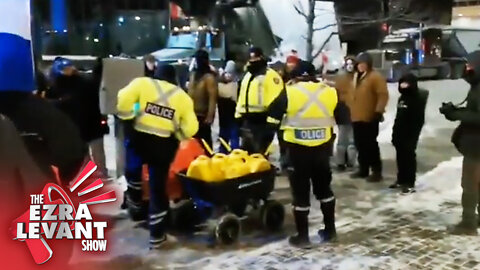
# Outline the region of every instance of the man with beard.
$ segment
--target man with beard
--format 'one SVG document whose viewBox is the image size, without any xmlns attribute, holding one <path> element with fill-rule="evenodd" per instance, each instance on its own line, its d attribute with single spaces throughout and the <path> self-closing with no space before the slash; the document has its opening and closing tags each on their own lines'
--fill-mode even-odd
<svg viewBox="0 0 480 270">
<path fill-rule="evenodd" d="M 212 147 L 212 143 L 211 126 L 214 121 L 218 94 L 218 84 L 209 62 L 209 56 L 207 51 L 203 50 L 198 50 L 194 55 L 193 71 L 190 77 L 188 88 L 188 92 L 191 98 L 193 99 L 195 112 L 199 123 L 199 128 L 198 132 L 195 136 L 196 138 L 203 139 Z"/>
<path fill-rule="evenodd" d="M 383 116 L 389 98 L 386 80 L 381 74 L 373 69 L 373 58 L 367 53 L 361 53 L 356 57 L 357 65 L 357 69 L 354 75 L 353 82 L 354 86 L 351 91 L 353 99 L 349 106 L 353 125 L 355 144 L 358 152 L 359 170 L 351 175 L 352 178 L 367 178 L 367 182 L 378 182 L 383 179 L 382 172 L 382 163 L 380 154 L 380 150 L 377 139 L 379 132 L 379 125 L 383 120 Z M 370 176 L 370 169 L 372 173 Z"/>
<path fill-rule="evenodd" d="M 247 71 L 241 83 L 239 95 L 236 108 L 235 117 L 240 120 L 241 126 L 242 148 L 250 152 L 263 153 L 266 151 L 270 142 L 269 137 L 265 132 L 265 128 L 267 121 L 267 109 L 274 99 L 279 96 L 280 92 L 284 89 L 284 84 L 280 75 L 272 69 L 268 68 L 267 61 L 261 48 L 254 47 L 249 50 L 250 56 L 247 66 Z"/>
<path fill-rule="evenodd" d="M 447 120 L 452 121 L 461 121 L 459 125 L 452 136 L 452 141 L 460 153 L 464 156 L 461 183 L 463 189 L 462 200 L 463 213 L 461 222 L 456 225 L 449 228 L 450 233 L 455 234 L 477 235 L 478 218 L 476 210 L 480 213 L 480 198 L 479 194 L 480 190 L 480 124 L 480 51 L 475 51 L 467 56 L 467 67 L 465 73 L 465 80 L 472 86 L 465 101 L 467 106 L 461 107 L 463 103 L 459 105 L 454 105 L 450 102 L 444 103 L 440 110 Z"/>
</svg>

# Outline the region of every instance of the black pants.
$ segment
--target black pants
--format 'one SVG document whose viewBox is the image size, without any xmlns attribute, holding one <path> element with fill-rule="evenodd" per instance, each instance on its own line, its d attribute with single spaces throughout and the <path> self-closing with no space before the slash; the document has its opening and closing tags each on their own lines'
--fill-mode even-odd
<svg viewBox="0 0 480 270">
<path fill-rule="evenodd" d="M 401 185 L 410 187 L 414 187 L 416 179 L 417 162 L 416 161 L 416 144 L 408 145 L 401 144 L 395 146 L 396 150 L 397 168 L 398 169 L 397 176 L 397 183 Z"/>
<path fill-rule="evenodd" d="M 311 185 L 313 188 L 313 193 L 319 201 L 330 201 L 334 196 L 330 186 L 332 179 L 332 175 L 329 160 L 330 154 L 328 145 L 323 145 L 316 147 L 308 147 L 287 143 L 288 150 L 290 157 L 290 161 L 293 167 L 293 171 L 290 172 L 289 177 L 293 198 L 293 203 L 294 207 L 307 208 L 310 206 L 310 195 Z"/>
<path fill-rule="evenodd" d="M 376 121 L 372 122 L 354 122 L 353 124 L 355 145 L 357 149 L 358 153 L 358 159 L 361 172 L 368 173 L 371 167 L 373 172 L 378 173 L 382 173 L 382 165 L 379 146 L 377 141 L 377 137 L 379 133 L 379 123 Z"/>
<path fill-rule="evenodd" d="M 199 129 L 197 133 L 194 137 L 198 139 L 202 139 L 206 141 L 209 146 L 213 149 L 212 138 L 211 126 L 210 124 L 206 124 L 204 123 L 205 119 L 205 117 L 201 116 L 197 116 L 197 117 L 199 124 Z"/>
<path fill-rule="evenodd" d="M 138 152 L 139 156 L 148 164 L 150 176 L 149 181 L 150 192 L 149 213 L 150 241 L 151 247 L 161 243 L 165 236 L 166 218 L 169 208 L 169 203 L 166 191 L 168 172 L 177 150 L 179 144 L 178 140 L 171 138 L 162 138 L 157 136 L 144 133 L 136 132 L 133 136 L 134 149 Z"/>
<path fill-rule="evenodd" d="M 282 169 L 286 169 L 289 165 L 289 160 L 286 142 L 283 139 L 284 131 L 282 130 L 278 130 L 277 133 L 277 137 L 279 142 L 280 154 L 280 165 Z"/>
<path fill-rule="evenodd" d="M 10 118 L 20 133 L 25 133 L 38 134 L 39 141 L 30 140 L 26 142 L 29 151 L 39 166 L 47 175 L 51 173 L 51 165 L 55 166 L 59 169 L 59 173 L 62 181 L 67 182 L 72 180 L 83 166 L 87 152 L 87 145 L 82 140 L 78 129 L 68 116 L 60 111 L 47 101 L 39 98 L 29 93 L 7 92 L 0 92 L 0 112 Z"/>
</svg>

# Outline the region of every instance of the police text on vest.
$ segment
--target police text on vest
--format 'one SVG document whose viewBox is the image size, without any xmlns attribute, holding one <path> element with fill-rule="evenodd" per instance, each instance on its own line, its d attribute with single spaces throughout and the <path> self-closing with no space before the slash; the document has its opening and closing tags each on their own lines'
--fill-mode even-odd
<svg viewBox="0 0 480 270">
<path fill-rule="evenodd" d="M 170 120 L 172 120 L 174 116 L 175 110 L 170 108 L 166 107 L 156 104 L 148 102 L 146 107 L 145 110 L 146 113 L 160 117 Z"/>
</svg>

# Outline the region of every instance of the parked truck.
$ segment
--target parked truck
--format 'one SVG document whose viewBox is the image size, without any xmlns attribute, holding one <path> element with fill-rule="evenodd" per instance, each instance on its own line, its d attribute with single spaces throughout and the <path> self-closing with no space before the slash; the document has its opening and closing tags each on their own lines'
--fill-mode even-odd
<svg viewBox="0 0 480 270">
<path fill-rule="evenodd" d="M 374 59 L 374 67 L 383 73 L 389 81 L 396 82 L 404 73 L 409 72 L 413 73 L 421 79 L 456 79 L 461 78 L 465 67 L 465 56 L 469 53 L 480 49 L 480 29 L 457 28 L 450 26 L 428 26 L 426 27 L 411 28 L 394 31 L 385 37 L 379 49 L 369 51 L 372 55 Z"/>
</svg>

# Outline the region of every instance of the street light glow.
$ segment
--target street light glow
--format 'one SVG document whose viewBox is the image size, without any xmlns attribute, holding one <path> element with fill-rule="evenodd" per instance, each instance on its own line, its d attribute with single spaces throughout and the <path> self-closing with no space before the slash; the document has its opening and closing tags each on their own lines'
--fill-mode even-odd
<svg viewBox="0 0 480 270">
<path fill-rule="evenodd" d="M 141 17 L 137 16 L 135 16 L 135 20 L 137 21 L 141 20 Z"/>
</svg>

